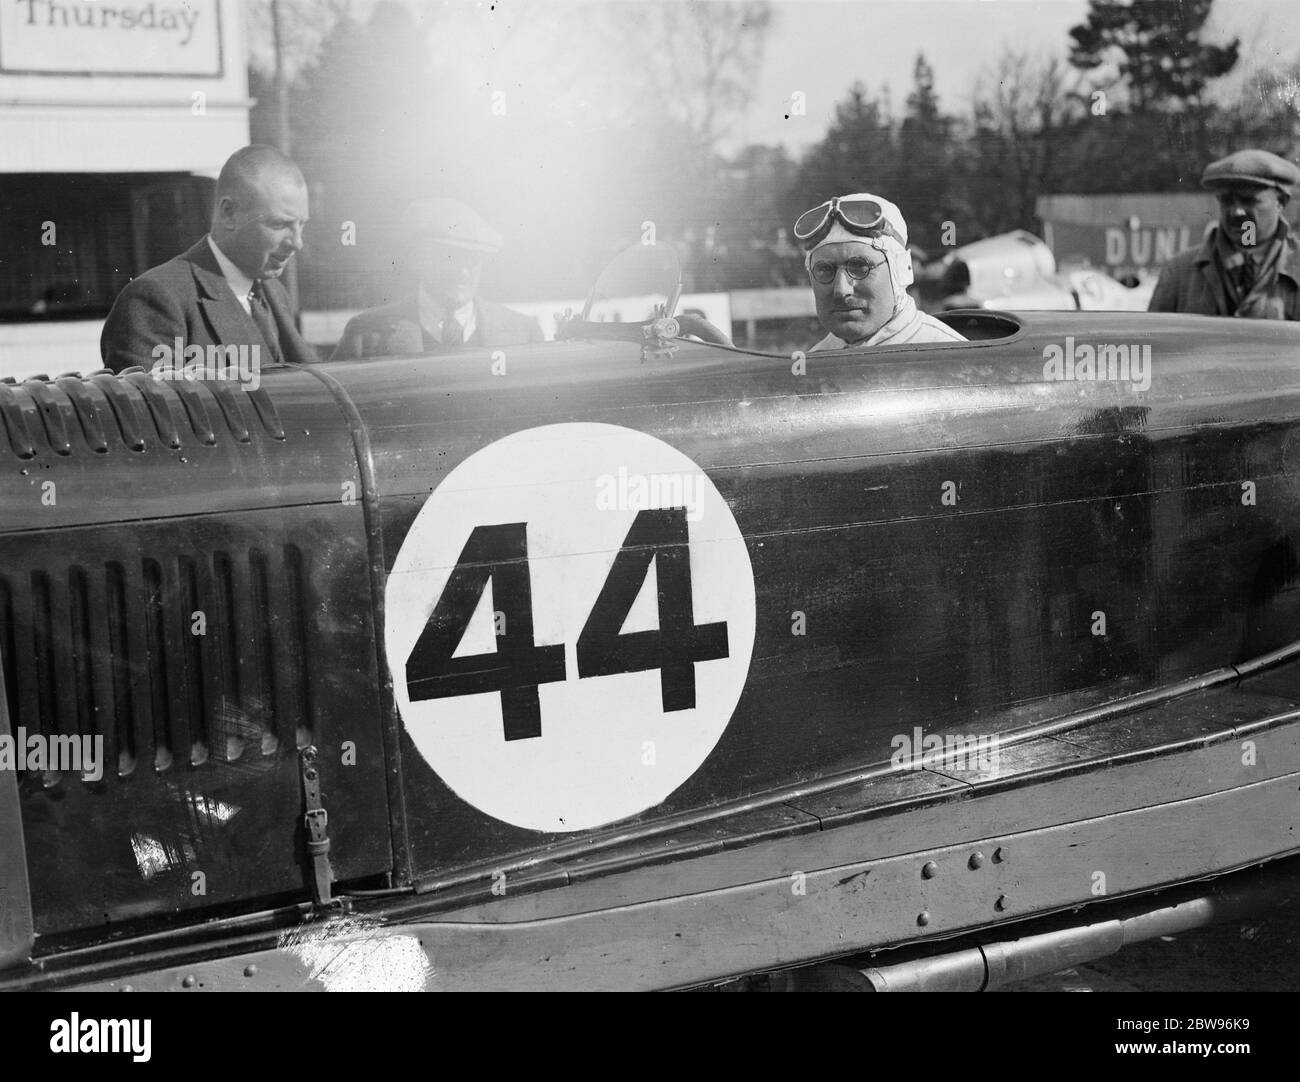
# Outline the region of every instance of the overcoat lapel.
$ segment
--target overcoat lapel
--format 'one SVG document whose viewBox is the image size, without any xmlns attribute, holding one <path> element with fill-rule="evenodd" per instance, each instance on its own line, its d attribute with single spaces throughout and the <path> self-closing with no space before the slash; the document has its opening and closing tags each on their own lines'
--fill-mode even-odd
<svg viewBox="0 0 1300 1082">
<path fill-rule="evenodd" d="M 240 304 L 218 266 L 205 237 L 186 253 L 186 258 L 191 264 L 195 280 L 200 309 L 214 344 L 238 345 L 261 342 L 261 335 L 255 324 Z"/>
<path fill-rule="evenodd" d="M 1215 271 L 1212 259 L 1206 259 L 1196 263 L 1203 280 L 1208 294 L 1212 299 L 1218 315 L 1228 315 L 1232 314 L 1226 286 Z"/>
<path fill-rule="evenodd" d="M 260 329 L 236 298 L 220 269 L 205 238 L 184 254 L 192 267 L 202 315 L 214 343 L 239 345 L 257 343 L 265 344 Z M 283 287 L 275 280 L 267 280 L 263 293 L 279 333 L 281 352 L 285 361 L 302 364 L 313 363 L 315 359 L 294 326 Z"/>
</svg>

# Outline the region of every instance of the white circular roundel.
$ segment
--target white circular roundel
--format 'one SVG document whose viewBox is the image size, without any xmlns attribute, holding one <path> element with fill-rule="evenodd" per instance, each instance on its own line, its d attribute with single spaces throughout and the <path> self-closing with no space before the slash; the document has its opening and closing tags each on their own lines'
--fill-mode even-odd
<svg viewBox="0 0 1300 1082">
<path fill-rule="evenodd" d="M 674 447 L 641 432 L 605 424 L 573 423 L 536 427 L 498 440 L 459 463 L 428 498 L 401 546 L 386 588 L 386 649 L 402 719 L 419 753 L 458 796 L 494 818 L 529 829 L 556 833 L 591 828 L 639 813 L 662 802 L 700 767 L 725 731 L 746 681 L 755 631 L 755 594 L 748 551 L 729 507 L 704 472 Z"/>
</svg>

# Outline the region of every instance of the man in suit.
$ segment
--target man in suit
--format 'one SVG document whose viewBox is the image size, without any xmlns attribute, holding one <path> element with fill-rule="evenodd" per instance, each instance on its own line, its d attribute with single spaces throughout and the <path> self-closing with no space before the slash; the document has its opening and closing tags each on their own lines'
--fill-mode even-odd
<svg viewBox="0 0 1300 1082">
<path fill-rule="evenodd" d="M 252 145 L 235 152 L 220 171 L 210 233 L 184 253 L 132 280 L 117 297 L 100 336 L 103 364 L 116 372 L 132 366 L 172 365 L 178 371 L 188 357 L 176 356 L 177 349 L 195 355 L 214 352 L 213 347 L 243 348 L 261 363 L 311 363 L 318 358 L 295 329 L 289 297 L 279 280 L 292 256 L 302 248 L 302 230 L 308 216 L 308 196 L 304 178 L 296 165 L 272 146 Z"/>
<path fill-rule="evenodd" d="M 1149 305 L 1149 310 L 1261 319 L 1300 320 L 1300 249 L 1283 212 L 1293 189 L 1300 180 L 1300 170 L 1294 164 L 1265 150 L 1240 150 L 1205 167 L 1201 186 L 1216 192 L 1221 216 L 1199 247 L 1178 254 L 1163 267 Z"/>
<path fill-rule="evenodd" d="M 415 277 L 410 297 L 361 313 L 349 321 L 331 359 L 357 358 L 374 355 L 420 356 L 447 353 L 473 348 L 488 349 L 544 341 L 537 322 L 509 308 L 477 297 L 484 256 L 499 251 L 503 245 L 501 235 L 471 208 L 452 199 L 419 200 L 407 210 L 412 226 L 412 240 L 408 260 Z"/>
</svg>

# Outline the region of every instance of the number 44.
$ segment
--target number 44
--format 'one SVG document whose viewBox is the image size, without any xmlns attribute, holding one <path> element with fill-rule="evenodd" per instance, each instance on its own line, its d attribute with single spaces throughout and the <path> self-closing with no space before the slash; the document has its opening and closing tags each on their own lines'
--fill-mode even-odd
<svg viewBox="0 0 1300 1082">
<path fill-rule="evenodd" d="M 531 584 L 527 550 L 526 522 L 474 527 L 428 621 L 407 660 L 407 688 L 411 702 L 489 692 L 500 692 L 505 741 L 541 736 L 539 685 L 567 679 L 563 644 L 537 645 L 534 641 Z M 663 712 L 695 708 L 695 663 L 728 657 L 727 623 L 695 624 L 686 508 L 640 510 L 628 531 L 577 641 L 576 653 L 579 679 L 659 669 Z M 497 637 L 495 653 L 453 657 L 490 580 L 495 608 L 505 615 L 505 633 Z M 645 581 L 652 561 L 656 563 L 658 594 L 658 629 L 620 633 L 630 610 Z"/>
</svg>

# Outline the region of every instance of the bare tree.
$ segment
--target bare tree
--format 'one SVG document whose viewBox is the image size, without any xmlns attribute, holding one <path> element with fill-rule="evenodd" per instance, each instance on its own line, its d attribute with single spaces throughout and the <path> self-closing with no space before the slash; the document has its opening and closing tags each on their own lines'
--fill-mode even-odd
<svg viewBox="0 0 1300 1082">
<path fill-rule="evenodd" d="M 1059 57 L 1037 57 L 1008 48 L 998 57 L 991 72 L 986 72 L 977 80 L 972 96 L 976 158 L 972 163 L 971 180 L 982 174 L 995 186 L 987 193 L 976 193 L 972 210 L 976 217 L 984 215 L 988 206 L 1002 206 L 1002 212 L 982 224 L 990 233 L 1031 224 L 1037 195 L 1054 190 L 1063 166 L 1062 149 L 1069 130 L 1083 112 L 1082 78 Z M 980 196 L 1001 191 L 1001 198 L 986 200 Z"/>
<path fill-rule="evenodd" d="M 684 3 L 648 3 L 601 5 L 590 10 L 599 20 L 598 35 L 614 49 L 628 86 L 634 87 L 638 104 L 688 131 L 699 151 L 713 152 L 728 123 L 738 118 L 752 98 L 772 17 L 769 3 L 689 0 Z"/>
<path fill-rule="evenodd" d="M 1246 145 L 1263 146 L 1293 160 L 1300 151 L 1300 51 L 1285 57 L 1279 50 L 1276 29 L 1262 17 L 1240 33 L 1240 63 L 1226 76 L 1218 81 L 1211 92 L 1216 109 L 1211 120 L 1211 157 L 1217 157 Z"/>
<path fill-rule="evenodd" d="M 365 19 L 377 0 L 246 0 L 248 45 L 250 65 L 264 75 L 271 76 L 278 70 L 290 81 L 317 56 L 323 40 L 342 18 Z M 280 29 L 278 46 L 276 30 L 277 14 Z"/>
</svg>

